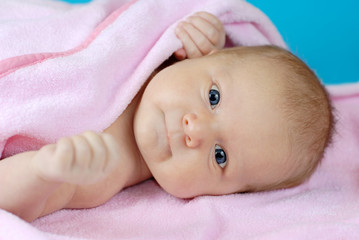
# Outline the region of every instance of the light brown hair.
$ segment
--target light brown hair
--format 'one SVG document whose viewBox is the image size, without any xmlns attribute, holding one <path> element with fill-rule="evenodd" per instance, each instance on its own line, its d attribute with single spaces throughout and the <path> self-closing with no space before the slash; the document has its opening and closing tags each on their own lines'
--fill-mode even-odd
<svg viewBox="0 0 359 240">
<path fill-rule="evenodd" d="M 300 59 L 293 54 L 286 50 L 276 46 L 266 45 L 267 46 L 241 47 L 229 49 L 220 52 L 243 58 L 243 56 L 253 56 L 260 57 L 267 61 L 271 61 L 279 67 L 281 76 L 283 79 L 284 85 L 281 90 L 282 102 L 285 120 L 287 125 L 290 153 L 289 159 L 294 162 L 293 169 L 289 177 L 279 182 L 269 183 L 264 186 L 248 186 L 248 191 L 259 191 L 286 188 L 298 185 L 309 178 L 315 170 L 323 157 L 325 150 L 331 141 L 334 130 L 334 123 L 333 108 L 328 93 L 323 85 L 312 70 Z"/>
</svg>

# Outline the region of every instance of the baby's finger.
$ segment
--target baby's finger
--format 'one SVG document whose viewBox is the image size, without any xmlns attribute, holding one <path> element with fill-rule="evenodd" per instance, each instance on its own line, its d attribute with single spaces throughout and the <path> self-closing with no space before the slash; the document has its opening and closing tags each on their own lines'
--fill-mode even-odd
<svg viewBox="0 0 359 240">
<path fill-rule="evenodd" d="M 184 23 L 180 23 L 177 27 L 175 31 L 177 36 L 181 41 L 184 49 L 188 58 L 193 58 L 202 56 L 201 52 L 200 51 L 195 44 L 189 35 L 183 27 Z"/>
<path fill-rule="evenodd" d="M 48 159 L 47 160 L 44 165 L 40 166 L 40 170 L 46 169 L 46 171 L 40 173 L 46 180 L 51 181 L 66 182 L 68 181 L 67 177 L 67 173 L 71 170 L 73 163 L 74 154 L 74 150 L 72 142 L 70 138 L 62 138 L 55 144 L 47 145 L 39 151 L 41 157 L 45 157 L 40 153 L 44 151 L 45 155 L 50 154 L 44 159 Z"/>
<path fill-rule="evenodd" d="M 190 23 L 203 35 L 207 37 L 208 39 L 212 44 L 212 45 L 216 45 L 216 44 L 218 40 L 218 30 L 210 23 L 206 20 L 199 16 L 195 15 L 191 16 L 186 20 Z"/>
<path fill-rule="evenodd" d="M 66 172 L 70 170 L 73 164 L 74 158 L 74 147 L 70 138 L 63 137 L 56 144 L 56 148 L 54 154 L 54 162 L 58 165 L 54 167 L 62 172 Z"/>
<path fill-rule="evenodd" d="M 182 48 L 178 49 L 178 50 L 174 52 L 174 57 L 175 55 L 176 59 L 180 60 L 184 60 L 186 57 L 186 53 L 184 49 Z"/>
<path fill-rule="evenodd" d="M 61 167 L 63 166 L 59 165 L 63 163 L 60 161 L 54 161 L 57 159 L 54 159 L 55 155 L 56 148 L 56 144 L 49 144 L 44 146 L 36 153 L 32 159 L 32 163 L 36 173 L 41 178 L 47 181 L 61 181 L 61 178 L 58 177 L 61 176 L 61 172 L 60 175 L 57 167 L 59 166 Z"/>
<path fill-rule="evenodd" d="M 220 49 L 224 47 L 225 41 L 225 32 L 223 26 L 221 22 L 218 18 L 213 15 L 206 12 L 200 12 L 188 18 L 189 23 L 190 22 L 206 36 L 216 48 Z"/>
<path fill-rule="evenodd" d="M 105 166 L 104 167 L 103 171 L 108 174 L 109 173 L 113 170 L 114 170 L 117 165 L 118 165 L 120 157 L 119 147 L 117 142 L 112 135 L 104 133 L 103 132 L 102 137 L 108 152 L 107 155 L 107 162 Z"/>
<path fill-rule="evenodd" d="M 92 150 L 92 160 L 90 164 L 90 168 L 95 171 L 101 171 L 107 163 L 107 150 L 104 142 L 101 136 L 94 132 L 88 131 L 83 133 L 83 135 L 89 143 Z"/>
<path fill-rule="evenodd" d="M 73 171 L 75 172 L 82 173 L 86 172 L 85 169 L 89 169 L 91 165 L 92 159 L 92 150 L 89 143 L 85 137 L 80 135 L 76 135 L 78 136 L 73 136 L 72 139 L 74 146 L 74 151 L 75 149 L 74 156 L 75 161 L 74 159 Z"/>
<path fill-rule="evenodd" d="M 222 22 L 215 16 L 207 12 L 198 12 L 193 15 L 194 16 L 199 16 L 206 20 L 209 23 L 217 29 L 217 31 L 221 31 L 223 28 Z"/>
<path fill-rule="evenodd" d="M 188 23 L 184 23 L 183 26 L 183 27 L 189 36 L 191 38 L 197 49 L 199 49 L 201 53 L 201 55 L 205 55 L 209 53 L 211 50 L 215 48 L 215 47 L 203 33 L 192 25 L 193 24 Z"/>
</svg>

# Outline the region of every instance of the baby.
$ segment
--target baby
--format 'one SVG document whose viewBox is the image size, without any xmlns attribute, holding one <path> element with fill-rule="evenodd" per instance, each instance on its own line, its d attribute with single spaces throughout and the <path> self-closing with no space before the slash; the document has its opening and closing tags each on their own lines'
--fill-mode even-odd
<svg viewBox="0 0 359 240">
<path fill-rule="evenodd" d="M 316 168 L 330 139 L 333 122 L 330 103 L 326 91 L 311 70 L 299 59 L 287 51 L 273 46 L 242 47 L 223 49 L 225 38 L 223 27 L 219 20 L 209 13 L 201 12 L 192 16 L 176 28 L 176 33 L 184 46 L 173 54 L 180 61 L 174 64 L 166 62 L 151 77 L 117 120 L 102 133 L 89 131 L 78 135 L 61 139 L 55 144 L 46 145 L 39 150 L 17 154 L 0 161 L 1 182 L 6 183 L 0 185 L 0 207 L 30 221 L 62 208 L 85 208 L 94 207 L 104 203 L 124 188 L 153 177 L 164 190 L 179 198 L 190 198 L 201 195 L 220 195 L 241 192 L 270 190 L 295 186 L 307 179 Z"/>
</svg>

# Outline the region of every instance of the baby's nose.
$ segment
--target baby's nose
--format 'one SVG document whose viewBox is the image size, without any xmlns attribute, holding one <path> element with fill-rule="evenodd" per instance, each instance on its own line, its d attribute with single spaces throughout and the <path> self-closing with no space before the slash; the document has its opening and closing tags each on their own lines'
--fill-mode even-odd
<svg viewBox="0 0 359 240">
<path fill-rule="evenodd" d="M 198 146 L 208 137 L 210 129 L 208 121 L 203 117 L 199 118 L 199 116 L 193 113 L 188 113 L 190 114 L 185 114 L 183 118 L 183 125 L 185 136 L 185 141 L 187 146 L 193 148 L 194 148 Z"/>
</svg>

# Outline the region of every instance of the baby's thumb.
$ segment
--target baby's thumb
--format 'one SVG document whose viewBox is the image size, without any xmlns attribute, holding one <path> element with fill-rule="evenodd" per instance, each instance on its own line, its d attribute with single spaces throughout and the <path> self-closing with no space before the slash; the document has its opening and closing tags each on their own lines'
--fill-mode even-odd
<svg viewBox="0 0 359 240">
<path fill-rule="evenodd" d="M 174 54 L 176 58 L 176 59 L 180 60 L 184 60 L 186 57 L 186 51 L 182 48 L 178 49 L 178 50 L 174 52 Z"/>
</svg>

